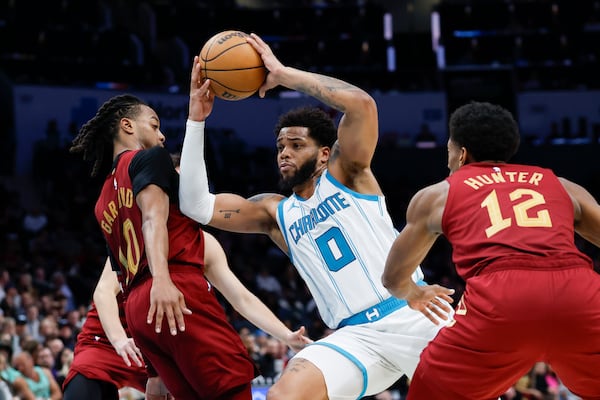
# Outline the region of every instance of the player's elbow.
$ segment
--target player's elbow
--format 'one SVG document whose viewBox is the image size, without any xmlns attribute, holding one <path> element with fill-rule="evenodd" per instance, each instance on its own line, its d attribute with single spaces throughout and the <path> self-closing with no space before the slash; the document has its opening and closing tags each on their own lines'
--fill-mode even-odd
<svg viewBox="0 0 600 400">
<path fill-rule="evenodd" d="M 183 196 L 182 197 L 180 193 L 179 200 L 179 207 L 181 212 L 186 216 L 195 220 L 196 220 L 196 217 L 194 211 L 194 202 L 187 199 Z"/>
<path fill-rule="evenodd" d="M 385 270 L 381 278 L 382 285 L 389 291 L 393 285 L 393 280 L 388 271 L 386 270 Z"/>
<path fill-rule="evenodd" d="M 405 292 L 398 290 L 398 284 L 399 284 L 397 275 L 390 272 L 388 268 L 386 268 L 383 273 L 381 279 L 382 284 L 392 295 L 396 297 L 400 297 Z"/>
<path fill-rule="evenodd" d="M 204 200 L 200 201 L 188 200 L 186 196 L 180 196 L 179 203 L 180 211 L 186 216 L 201 224 L 206 225 L 211 221 L 214 209 L 215 198 L 214 194 L 209 193 Z"/>
<path fill-rule="evenodd" d="M 370 95 L 366 92 L 360 90 L 353 98 L 353 106 L 362 113 L 367 115 L 371 115 L 377 118 L 377 105 L 375 99 Z"/>
</svg>

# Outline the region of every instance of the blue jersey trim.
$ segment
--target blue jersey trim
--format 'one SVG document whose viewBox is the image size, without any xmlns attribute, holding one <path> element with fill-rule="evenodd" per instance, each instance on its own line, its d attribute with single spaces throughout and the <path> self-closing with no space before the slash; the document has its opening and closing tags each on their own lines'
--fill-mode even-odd
<svg viewBox="0 0 600 400">
<path fill-rule="evenodd" d="M 355 197 L 371 201 L 379 201 L 380 196 L 373 194 L 365 194 L 354 191 L 350 189 L 346 186 L 341 183 L 337 180 L 326 170 L 323 174 L 325 178 L 329 181 L 335 186 L 341 190 Z"/>
<path fill-rule="evenodd" d="M 355 357 L 351 354 L 345 350 L 333 344 L 326 342 L 316 342 L 311 345 L 319 345 L 327 347 L 339 353 L 345 357 L 357 366 L 357 367 L 361 372 L 363 376 L 363 387 L 361 392 L 357 398 L 357 400 L 362 398 L 366 391 L 368 384 L 368 376 L 366 367 Z"/>
<path fill-rule="evenodd" d="M 395 311 L 407 305 L 406 300 L 397 298 L 392 296 L 385 300 L 358 313 L 344 319 L 337 326 L 338 329 L 344 326 L 362 324 L 376 321 L 381 319 Z M 416 282 L 417 285 L 422 286 L 427 285 L 423 280 Z"/>
<path fill-rule="evenodd" d="M 285 229 L 282 229 L 285 227 L 284 212 L 283 208 L 287 198 L 282 198 L 278 204 L 277 208 L 277 212 L 280 224 L 280 229 L 282 233 L 288 249 L 288 256 L 293 265 L 293 262 L 291 249 L 290 247 L 287 233 Z"/>
</svg>

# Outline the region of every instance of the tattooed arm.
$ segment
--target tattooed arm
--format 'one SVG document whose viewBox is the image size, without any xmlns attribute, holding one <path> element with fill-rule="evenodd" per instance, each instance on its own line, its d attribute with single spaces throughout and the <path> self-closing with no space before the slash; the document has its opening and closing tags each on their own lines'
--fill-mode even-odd
<svg viewBox="0 0 600 400">
<path fill-rule="evenodd" d="M 373 98 L 365 91 L 353 85 L 335 78 L 305 71 L 285 66 L 277 59 L 268 45 L 258 35 L 252 34 L 247 40 L 260 53 L 266 67 L 269 71 L 265 82 L 259 91 L 260 96 L 264 97 L 266 91 L 280 85 L 309 95 L 343 113 L 338 128 L 338 140 L 332 151 L 328 167 L 331 174 L 343 184 L 356 191 L 363 193 L 381 194 L 381 191 L 370 169 L 371 160 L 374 154 L 378 139 L 378 124 L 377 107 Z"/>
</svg>

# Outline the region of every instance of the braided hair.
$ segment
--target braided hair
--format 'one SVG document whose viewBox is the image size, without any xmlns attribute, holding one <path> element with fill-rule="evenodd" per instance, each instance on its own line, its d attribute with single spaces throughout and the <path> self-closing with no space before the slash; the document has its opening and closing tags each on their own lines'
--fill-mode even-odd
<svg viewBox="0 0 600 400">
<path fill-rule="evenodd" d="M 142 106 L 147 104 L 135 96 L 128 94 L 115 96 L 108 100 L 100 107 L 95 116 L 82 126 L 77 136 L 75 137 L 69 150 L 72 153 L 83 153 L 83 159 L 87 161 L 93 161 L 91 176 L 95 177 L 107 160 L 112 160 L 113 144 L 113 140 L 117 137 L 119 130 L 119 126 L 121 118 L 130 118 L 134 119 L 139 113 Z"/>
</svg>

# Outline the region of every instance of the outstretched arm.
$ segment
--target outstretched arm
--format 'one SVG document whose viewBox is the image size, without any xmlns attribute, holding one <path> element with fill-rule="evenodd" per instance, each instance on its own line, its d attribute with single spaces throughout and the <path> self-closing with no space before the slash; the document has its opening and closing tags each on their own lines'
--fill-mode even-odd
<svg viewBox="0 0 600 400">
<path fill-rule="evenodd" d="M 133 339 L 128 337 L 122 324 L 119 315 L 119 309 L 117 297 L 120 289 L 116 274 L 111 267 L 110 259 L 107 258 L 101 275 L 93 294 L 93 299 L 101 324 L 108 339 L 127 366 L 131 366 L 131 360 L 140 367 L 143 365 L 141 351 L 135 344 Z"/>
<path fill-rule="evenodd" d="M 210 80 L 201 81 L 199 57 L 195 56 L 192 68 L 190 88 L 189 112 L 180 163 L 180 183 L 179 194 L 181 211 L 191 218 L 202 224 L 208 224 L 212 218 L 214 207 L 215 197 L 209 190 L 207 172 L 204 157 L 204 133 L 205 121 L 212 111 L 214 103 L 214 94 L 210 90 Z"/>
<path fill-rule="evenodd" d="M 434 315 L 445 320 L 451 309 L 439 300 L 440 298 L 450 303 L 454 301 L 450 296 L 455 291 L 438 285 L 419 286 L 412 279 L 412 275 L 418 266 L 423 260 L 435 242 L 441 231 L 441 218 L 444 208 L 447 190 L 447 182 L 442 182 L 421 190 L 411 200 L 407 210 L 406 225 L 395 240 L 389 253 L 382 278 L 383 285 L 396 297 L 406 299 L 410 307 L 421 312 L 433 322 L 437 324 L 439 323 Z"/>
<path fill-rule="evenodd" d="M 328 167 L 333 175 L 344 184 L 361 192 L 379 193 L 380 191 L 370 171 L 370 165 L 378 140 L 378 120 L 376 103 L 372 97 L 365 91 L 351 84 L 332 77 L 300 70 L 285 66 L 277 59 L 268 45 L 258 35 L 253 34 L 247 39 L 260 54 L 266 67 L 269 71 L 264 84 L 259 90 L 259 95 L 263 97 L 266 91 L 280 85 L 290 89 L 299 91 L 315 98 L 335 109 L 343 113 L 338 129 L 338 142 L 334 148 Z"/>
<path fill-rule="evenodd" d="M 227 300 L 238 312 L 252 323 L 272 336 L 285 343 L 296 352 L 312 341 L 304 336 L 305 328 L 303 327 L 293 332 L 276 317 L 274 313 L 242 284 L 229 268 L 223 248 L 213 236 L 204 231 L 205 245 L 205 274 L 209 281 L 224 295 Z"/>
</svg>

